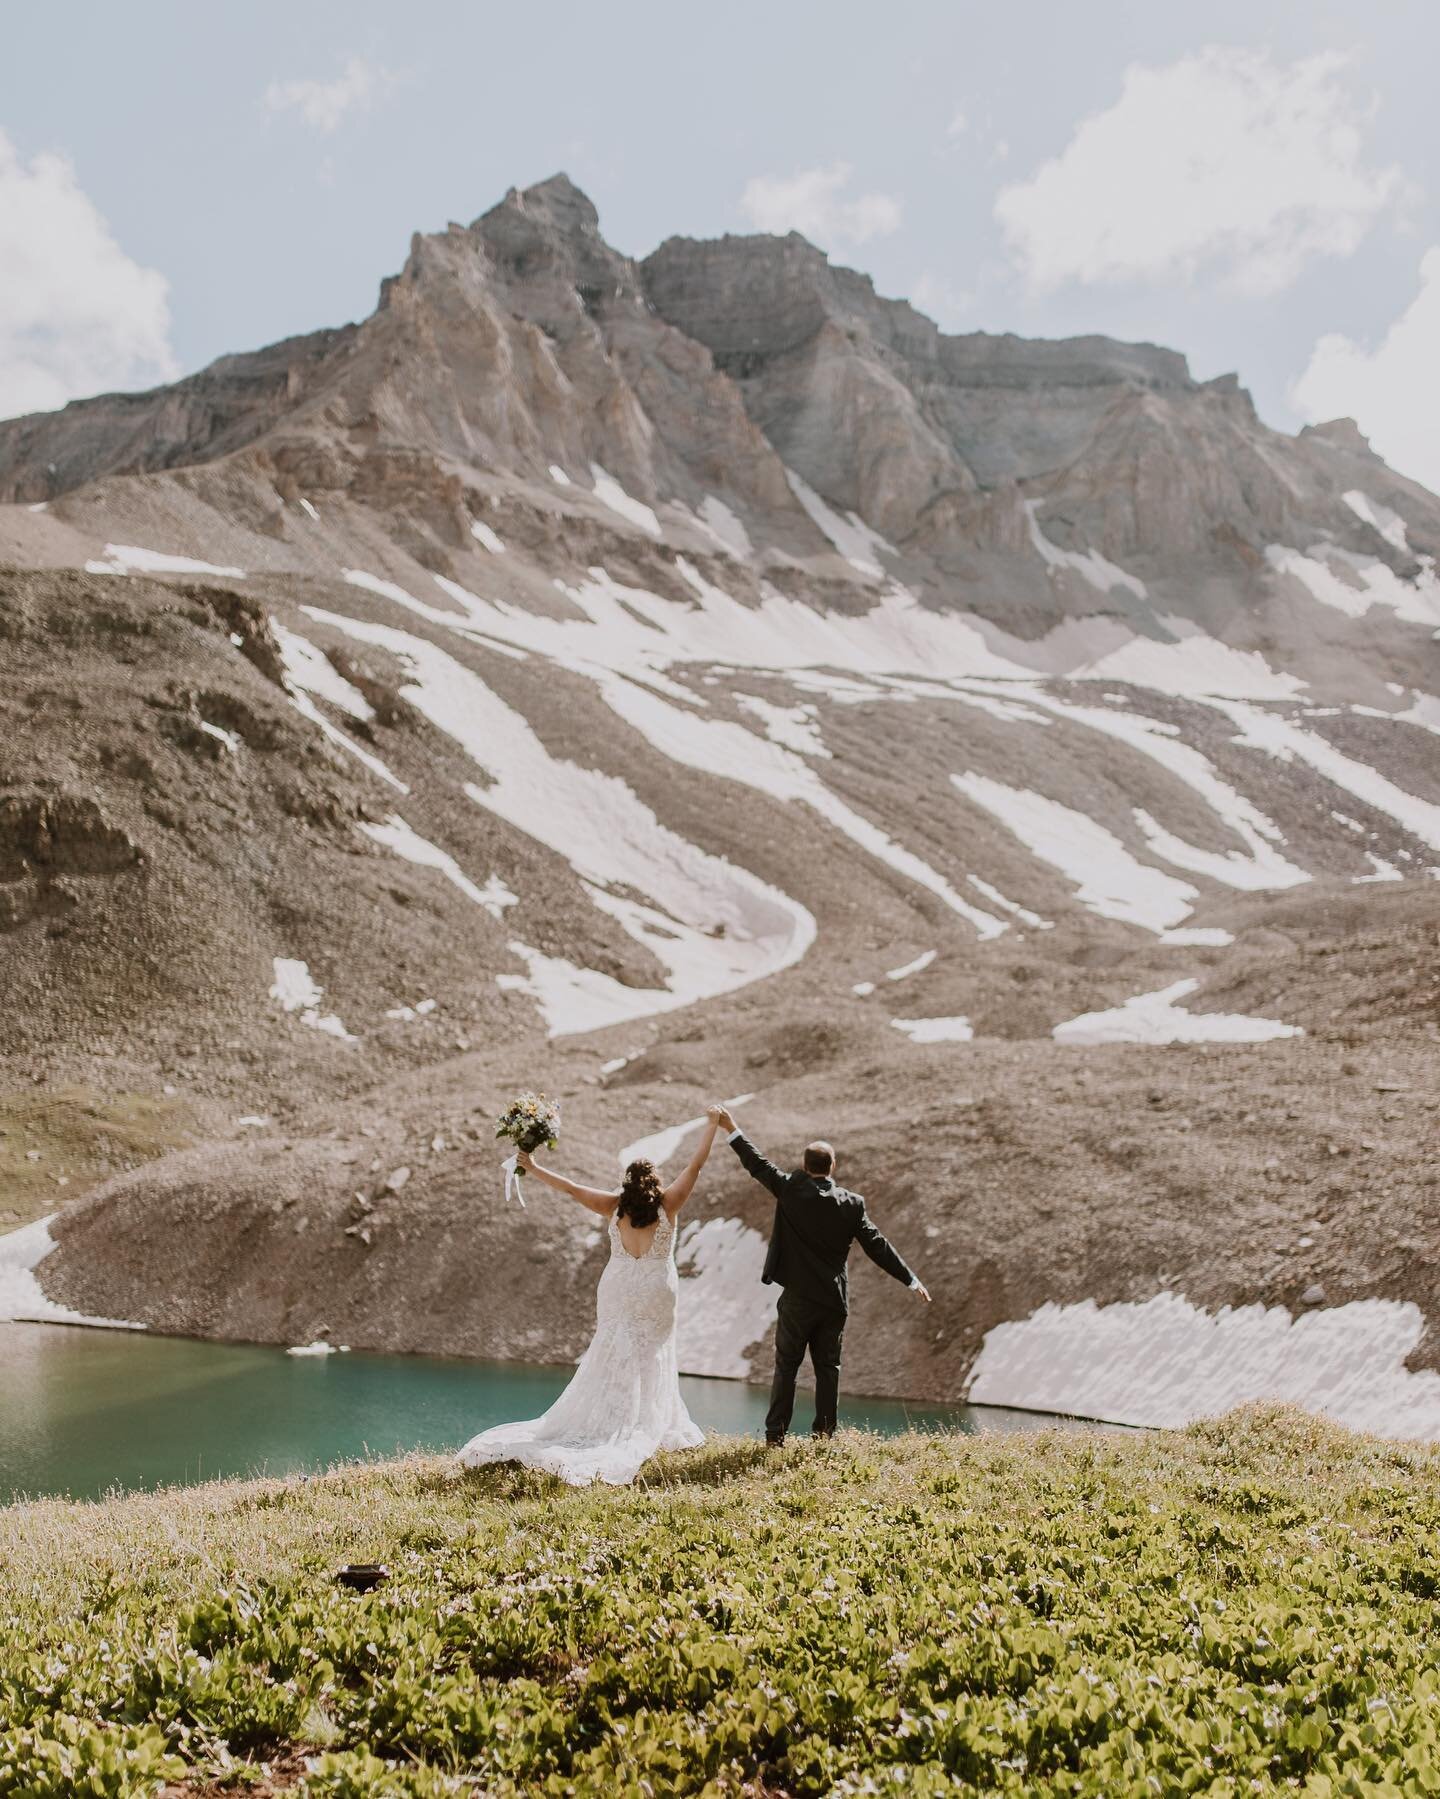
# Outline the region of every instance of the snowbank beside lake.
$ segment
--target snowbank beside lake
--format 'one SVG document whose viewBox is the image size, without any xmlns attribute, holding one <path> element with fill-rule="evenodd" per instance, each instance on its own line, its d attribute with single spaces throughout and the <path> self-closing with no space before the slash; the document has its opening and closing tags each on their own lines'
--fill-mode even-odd
<svg viewBox="0 0 1440 1799">
<path fill-rule="evenodd" d="M 1283 1306 L 1246 1305 L 1209 1312 L 1167 1290 L 1143 1302 L 1098 1306 L 1091 1300 L 1069 1305 L 1045 1304 L 1025 1319 L 1002 1323 L 988 1331 L 971 1375 L 970 1403 L 1064 1412 L 1120 1424 L 1178 1427 L 1256 1400 L 1286 1401 L 1356 1429 L 1391 1437 L 1440 1441 L 1440 1373 L 1410 1370 L 1405 1362 L 1423 1338 L 1427 1321 L 1417 1304 L 1370 1298 L 1294 1316 Z"/>
<path fill-rule="evenodd" d="M 144 1325 L 78 1313 L 47 1298 L 34 1271 L 56 1247 L 50 1228 L 56 1214 L 52 1214 L 0 1237 L 0 1322 L 44 1322 L 135 1330 L 145 1329 Z"/>
</svg>

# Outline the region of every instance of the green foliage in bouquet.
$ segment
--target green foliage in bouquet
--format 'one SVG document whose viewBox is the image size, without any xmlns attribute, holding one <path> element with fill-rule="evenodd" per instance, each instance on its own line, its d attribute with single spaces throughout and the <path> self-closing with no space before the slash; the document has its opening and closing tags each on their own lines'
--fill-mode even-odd
<svg viewBox="0 0 1440 1799">
<path fill-rule="evenodd" d="M 557 1145 L 560 1116 L 560 1104 L 543 1093 L 524 1093 L 514 1100 L 496 1122 L 495 1139 L 511 1141 L 518 1150 L 533 1154 L 538 1148 L 554 1149 Z"/>
</svg>

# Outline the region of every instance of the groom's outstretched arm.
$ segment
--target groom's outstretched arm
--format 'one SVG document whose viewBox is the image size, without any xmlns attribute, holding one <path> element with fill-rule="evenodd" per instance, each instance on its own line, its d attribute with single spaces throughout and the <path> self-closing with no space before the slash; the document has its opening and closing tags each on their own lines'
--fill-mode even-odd
<svg viewBox="0 0 1440 1799">
<path fill-rule="evenodd" d="M 860 1220 L 856 1228 L 855 1237 L 865 1254 L 882 1269 L 907 1286 L 924 1291 L 916 1275 L 870 1218 L 867 1211 L 862 1209 Z"/>
<path fill-rule="evenodd" d="M 729 1140 L 740 1161 L 750 1175 L 763 1185 L 778 1199 L 788 1179 L 784 1171 L 769 1161 L 741 1131 L 735 1129 Z"/>
</svg>

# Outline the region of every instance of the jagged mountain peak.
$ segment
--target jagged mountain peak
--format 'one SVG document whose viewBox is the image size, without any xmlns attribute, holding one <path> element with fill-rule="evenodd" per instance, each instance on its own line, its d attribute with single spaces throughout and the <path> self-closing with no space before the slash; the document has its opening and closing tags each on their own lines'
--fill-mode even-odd
<svg viewBox="0 0 1440 1799">
<path fill-rule="evenodd" d="M 1368 438 L 1360 429 L 1356 420 L 1350 417 L 1343 417 L 1303 427 L 1299 435 L 1302 440 L 1308 439 L 1317 440 L 1357 455 L 1368 456 L 1379 462 Z"/>
<path fill-rule="evenodd" d="M 646 509 L 676 508 L 652 533 L 694 552 L 690 525 L 713 499 L 728 510 L 763 564 L 822 558 L 848 582 L 880 565 L 848 533 L 876 533 L 888 548 L 884 568 L 925 594 L 1036 628 L 1096 598 L 1036 547 L 1025 508 L 1042 507 L 1075 557 L 1092 547 L 1145 583 L 1246 578 L 1270 545 L 1339 544 L 1405 566 L 1408 552 L 1343 497 L 1358 486 L 1404 514 L 1411 552 L 1434 553 L 1440 518 L 1434 499 L 1378 464 L 1353 425 L 1327 424 L 1292 438 L 1265 428 L 1235 376 L 1197 383 L 1179 351 L 1092 335 L 1046 341 L 985 332 L 952 334 L 797 234 L 671 239 L 638 264 L 606 243 L 594 203 L 563 171 L 507 195 L 472 223 L 414 237 L 403 269 L 384 283 L 377 312 L 363 323 L 232 358 L 149 396 L 110 396 L 0 427 L 0 500 L 46 501 L 105 475 L 254 457 L 262 512 L 284 504 L 293 482 L 317 491 L 389 492 L 399 458 L 411 489 L 429 465 L 429 518 L 454 517 L 453 481 L 551 485 L 553 468 L 586 493 L 606 474 Z M 426 524 L 427 557 L 446 554 Z"/>
<path fill-rule="evenodd" d="M 592 200 L 565 172 L 559 171 L 544 180 L 523 189 L 511 187 L 500 206 L 543 218 L 556 229 L 566 234 L 599 233 L 599 213 Z M 478 226 L 487 215 L 481 215 Z"/>
<path fill-rule="evenodd" d="M 639 290 L 634 263 L 609 245 L 599 231 L 599 215 L 593 203 L 565 174 L 559 173 L 527 189 L 510 189 L 503 200 L 475 220 L 470 231 L 483 247 L 493 276 L 504 284 L 506 303 L 522 316 L 537 313 L 565 331 L 579 301 L 581 310 L 591 313 L 619 297 L 633 302 Z"/>
</svg>

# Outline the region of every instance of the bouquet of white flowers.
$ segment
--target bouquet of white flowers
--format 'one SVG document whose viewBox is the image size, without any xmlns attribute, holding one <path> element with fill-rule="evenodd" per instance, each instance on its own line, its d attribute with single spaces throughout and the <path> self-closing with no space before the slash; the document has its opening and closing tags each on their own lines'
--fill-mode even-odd
<svg viewBox="0 0 1440 1799">
<path fill-rule="evenodd" d="M 516 1146 L 516 1151 L 531 1153 L 541 1147 L 556 1148 L 560 1115 L 559 1101 L 550 1099 L 543 1093 L 524 1093 L 514 1100 L 497 1121 L 495 1135 L 497 1140 L 508 1140 Z M 513 1195 L 523 1207 L 524 1202 L 520 1187 L 523 1171 L 518 1165 L 517 1154 L 512 1154 L 503 1165 L 506 1201 Z"/>
</svg>

